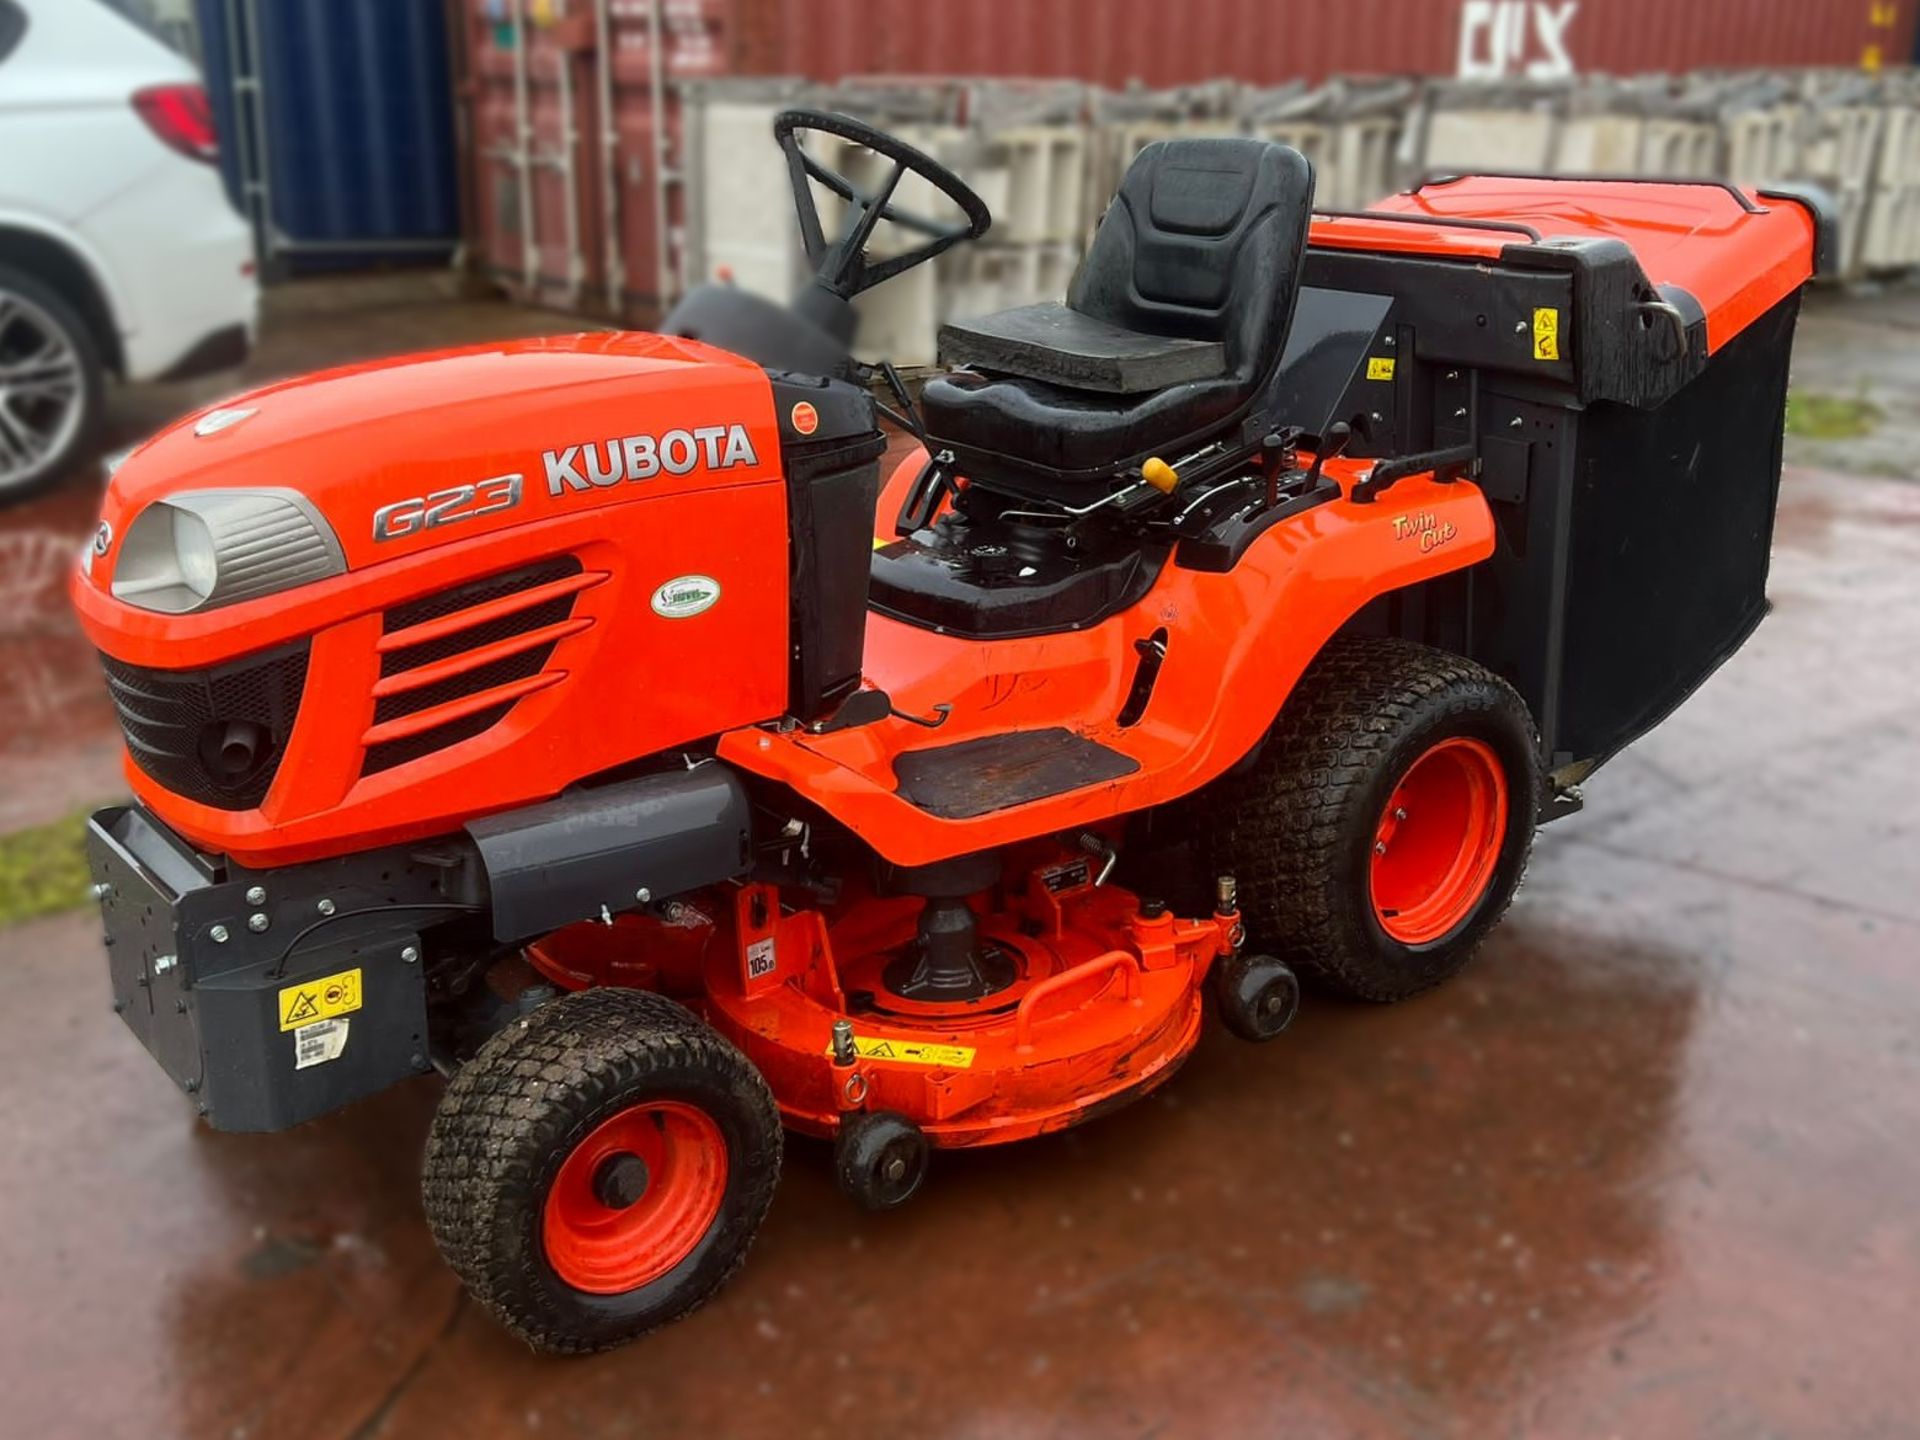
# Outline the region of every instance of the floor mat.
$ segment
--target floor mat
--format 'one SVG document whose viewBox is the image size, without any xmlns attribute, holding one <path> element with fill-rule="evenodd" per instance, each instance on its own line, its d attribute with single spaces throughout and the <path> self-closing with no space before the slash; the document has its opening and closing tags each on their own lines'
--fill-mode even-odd
<svg viewBox="0 0 1920 1440">
<path fill-rule="evenodd" d="M 1134 758 L 1061 728 L 993 736 L 905 753 L 893 761 L 901 797 L 930 814 L 947 819 L 971 818 L 1132 774 L 1141 767 Z"/>
</svg>

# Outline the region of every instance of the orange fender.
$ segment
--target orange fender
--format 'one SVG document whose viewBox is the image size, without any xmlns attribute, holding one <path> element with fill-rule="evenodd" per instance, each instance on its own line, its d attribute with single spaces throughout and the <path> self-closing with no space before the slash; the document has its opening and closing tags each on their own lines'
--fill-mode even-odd
<svg viewBox="0 0 1920 1440">
<path fill-rule="evenodd" d="M 1443 484 L 1425 476 L 1403 480 L 1375 504 L 1336 499 L 1275 525 L 1228 575 L 1188 571 L 1171 562 L 1139 605 L 1088 630 L 1006 640 L 975 640 L 937 633 L 877 615 L 869 618 L 865 677 L 906 714 L 925 716 L 950 705 L 949 721 L 933 731 L 896 718 L 822 736 L 749 727 L 722 736 L 719 754 L 742 768 L 789 785 L 899 865 L 924 864 L 1163 804 L 1220 775 L 1249 751 L 1270 726 L 1308 663 L 1350 618 L 1377 596 L 1477 563 L 1495 550 L 1494 522 L 1479 488 L 1465 481 Z M 896 793 L 895 756 L 990 736 L 1062 726 L 1136 760 L 1139 769 L 1123 777 L 962 821 L 931 816 Z M 1151 700 L 1136 725 L 1117 721 L 1140 660 L 1135 645 L 1165 629 L 1168 650 Z M 1368 472 L 1371 462 L 1334 461 L 1327 471 L 1347 484 Z M 887 493 L 922 462 L 917 451 L 897 469 Z"/>
</svg>

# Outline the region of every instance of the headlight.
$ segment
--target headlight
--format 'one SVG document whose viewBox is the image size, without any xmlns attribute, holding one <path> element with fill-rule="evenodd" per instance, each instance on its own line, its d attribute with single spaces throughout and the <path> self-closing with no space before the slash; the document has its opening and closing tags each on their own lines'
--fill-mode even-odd
<svg viewBox="0 0 1920 1440">
<path fill-rule="evenodd" d="M 211 609 L 279 592 L 345 572 L 344 556 L 333 532 L 305 497 L 286 489 L 185 491 L 149 505 L 134 521 L 123 539 L 111 589 L 116 598 L 148 611 L 175 614 Z"/>
</svg>

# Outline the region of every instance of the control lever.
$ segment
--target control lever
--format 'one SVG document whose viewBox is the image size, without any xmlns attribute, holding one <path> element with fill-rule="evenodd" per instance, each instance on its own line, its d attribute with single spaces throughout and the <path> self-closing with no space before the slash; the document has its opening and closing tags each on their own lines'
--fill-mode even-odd
<svg viewBox="0 0 1920 1440">
<path fill-rule="evenodd" d="M 890 361 L 882 360 L 877 368 L 899 406 L 898 412 L 876 400 L 876 407 L 900 428 L 906 430 L 925 447 L 931 448 L 924 423 L 903 381 Z"/>
<path fill-rule="evenodd" d="M 1316 446 L 1314 459 L 1306 480 L 1305 489 L 1309 494 L 1317 487 L 1321 479 L 1324 465 L 1328 459 L 1335 458 L 1344 452 L 1352 438 L 1352 428 L 1345 422 L 1336 422 L 1329 427 Z"/>
<path fill-rule="evenodd" d="M 1281 478 L 1293 468 L 1297 458 L 1295 446 L 1301 432 L 1296 427 L 1289 427 L 1285 430 L 1267 434 L 1260 443 L 1260 465 L 1266 485 L 1266 506 L 1271 509 L 1278 503 Z"/>
<path fill-rule="evenodd" d="M 930 457 L 908 489 L 896 517 L 895 534 L 901 537 L 906 537 L 933 524 L 945 499 L 954 492 L 952 478 L 947 468 L 952 461 L 952 453 L 944 449 Z"/>
</svg>

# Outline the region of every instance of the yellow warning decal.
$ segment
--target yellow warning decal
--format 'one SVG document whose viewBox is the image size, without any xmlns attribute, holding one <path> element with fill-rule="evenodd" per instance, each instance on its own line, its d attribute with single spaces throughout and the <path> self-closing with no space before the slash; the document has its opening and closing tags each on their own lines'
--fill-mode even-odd
<svg viewBox="0 0 1920 1440">
<path fill-rule="evenodd" d="M 1533 359 L 1555 361 L 1560 358 L 1558 345 L 1559 323 L 1559 313 L 1556 308 L 1543 307 L 1534 309 L 1532 330 L 1533 340 Z"/>
<path fill-rule="evenodd" d="M 907 1041 L 902 1039 L 856 1035 L 853 1041 L 859 1058 L 958 1069 L 970 1068 L 977 1052 L 973 1047 Z M 832 1054 L 830 1045 L 826 1053 Z"/>
<path fill-rule="evenodd" d="M 1367 364 L 1366 379 L 1374 381 L 1392 381 L 1395 373 L 1395 360 L 1391 357 L 1370 357 Z"/>
<path fill-rule="evenodd" d="M 279 1028 L 282 1032 L 359 1010 L 362 1005 L 362 969 L 356 968 L 280 989 L 278 994 Z"/>
</svg>

